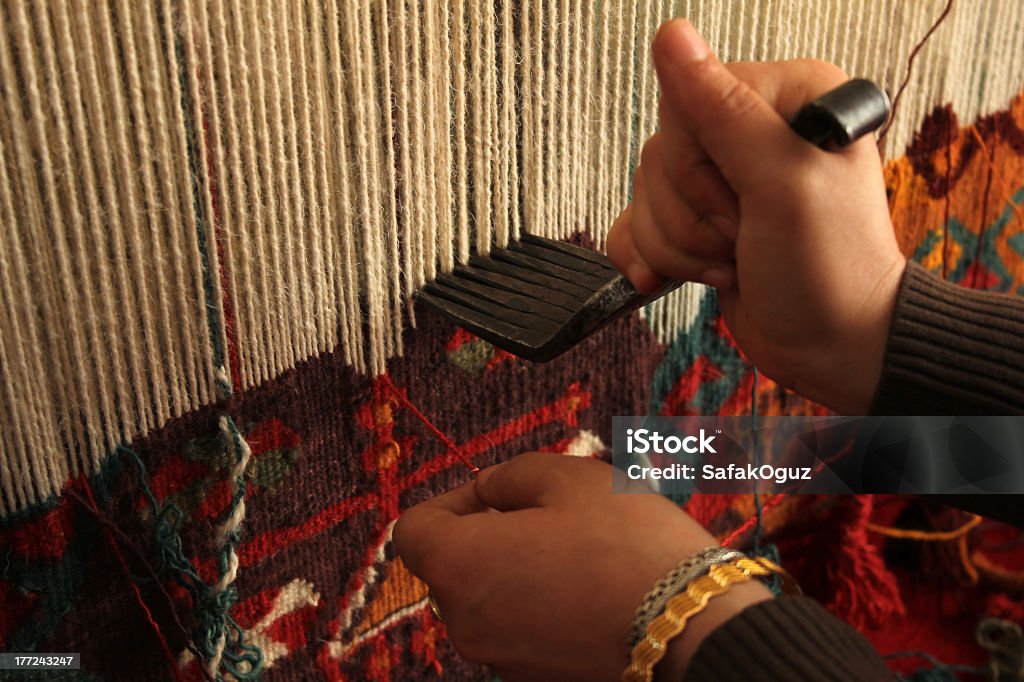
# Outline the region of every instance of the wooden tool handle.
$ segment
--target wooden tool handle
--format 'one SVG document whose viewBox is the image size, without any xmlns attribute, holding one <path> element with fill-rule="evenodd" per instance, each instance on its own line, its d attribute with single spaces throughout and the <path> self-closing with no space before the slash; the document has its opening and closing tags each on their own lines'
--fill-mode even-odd
<svg viewBox="0 0 1024 682">
<path fill-rule="evenodd" d="M 889 99 L 885 92 L 872 81 L 858 78 L 848 81 L 802 107 L 790 124 L 791 128 L 803 138 L 824 149 L 835 149 L 844 147 L 867 133 L 877 130 L 888 118 L 890 111 Z"/>
</svg>

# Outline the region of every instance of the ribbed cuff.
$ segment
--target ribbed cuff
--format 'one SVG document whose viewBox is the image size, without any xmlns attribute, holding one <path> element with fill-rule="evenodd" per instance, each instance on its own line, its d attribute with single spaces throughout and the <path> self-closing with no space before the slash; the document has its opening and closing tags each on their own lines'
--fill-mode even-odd
<svg viewBox="0 0 1024 682">
<path fill-rule="evenodd" d="M 815 680 L 829 680 L 839 682 L 870 682 L 895 678 L 870 644 L 852 628 L 829 614 L 814 600 L 802 595 L 764 601 L 753 605 L 714 630 L 700 645 L 685 675 L 685 682 L 725 682 L 757 680 L 780 682 Z"/>
<path fill-rule="evenodd" d="M 887 346 L 882 374 L 871 410 L 871 414 L 966 415 L 993 414 L 1024 414 L 1024 298 L 968 289 L 937 278 L 917 263 L 908 262 L 901 284 Z"/>
</svg>

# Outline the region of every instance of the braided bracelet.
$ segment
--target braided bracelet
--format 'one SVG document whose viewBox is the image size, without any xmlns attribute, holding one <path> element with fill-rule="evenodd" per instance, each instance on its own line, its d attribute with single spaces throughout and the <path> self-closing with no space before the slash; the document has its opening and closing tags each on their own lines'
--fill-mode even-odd
<svg viewBox="0 0 1024 682">
<path fill-rule="evenodd" d="M 686 587 L 688 583 L 706 573 L 713 564 L 727 562 L 744 556 L 741 552 L 716 545 L 707 547 L 685 559 L 667 575 L 658 581 L 646 595 L 635 612 L 628 641 L 629 648 L 633 647 L 643 638 L 648 623 L 662 613 L 668 600 Z"/>
<path fill-rule="evenodd" d="M 761 558 L 748 558 L 744 557 L 728 563 L 719 563 L 711 567 L 707 575 L 690 582 L 685 591 L 675 595 L 669 600 L 663 613 L 648 625 L 645 636 L 632 650 L 630 664 L 621 676 L 622 682 L 650 682 L 653 678 L 653 668 L 666 654 L 668 641 L 682 633 L 689 619 L 701 612 L 712 598 L 726 592 L 731 585 L 748 581 L 757 576 L 765 576 L 775 573 L 782 577 L 784 590 L 788 592 L 795 591 L 795 584 L 786 572 L 771 561 Z"/>
</svg>

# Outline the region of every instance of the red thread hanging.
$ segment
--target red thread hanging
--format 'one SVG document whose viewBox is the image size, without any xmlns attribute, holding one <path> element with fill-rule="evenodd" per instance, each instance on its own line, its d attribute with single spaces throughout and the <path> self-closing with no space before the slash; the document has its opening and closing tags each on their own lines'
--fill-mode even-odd
<svg viewBox="0 0 1024 682">
<path fill-rule="evenodd" d="M 986 163 L 991 174 L 996 175 L 1002 175 L 995 165 L 990 151 L 985 143 L 984 139 L 979 132 L 976 124 L 970 127 L 972 135 L 983 155 Z M 1014 212 L 1018 220 L 1024 226 L 1024 213 L 1019 205 L 1005 191 L 1001 190 L 1000 193 L 1003 199 Z M 1001 184 L 1005 180 L 1000 177 Z"/>
<path fill-rule="evenodd" d="M 119 564 L 130 584 L 137 603 L 142 610 L 147 620 L 157 637 L 162 651 L 175 678 L 178 682 L 182 680 L 179 669 L 161 629 L 144 600 L 136 583 L 131 578 L 131 572 L 110 529 L 104 526 L 105 534 Z M 83 477 L 84 489 L 89 502 L 90 510 L 99 518 L 99 508 L 94 498 L 88 479 Z"/>
<path fill-rule="evenodd" d="M 389 388 L 395 398 L 407 408 L 447 447 L 449 451 L 459 459 L 476 475 L 481 470 L 469 460 L 454 441 L 432 423 L 394 384 L 388 375 L 384 374 L 381 378 L 382 382 Z"/>
<path fill-rule="evenodd" d="M 946 19 L 952 10 L 954 0 L 948 0 L 943 11 L 924 36 L 913 49 L 908 59 L 905 76 L 893 100 L 889 119 L 883 127 L 878 138 L 878 144 L 881 144 L 893 124 L 899 103 L 904 92 L 909 83 L 912 73 L 913 63 L 919 53 L 933 34 Z"/>
</svg>

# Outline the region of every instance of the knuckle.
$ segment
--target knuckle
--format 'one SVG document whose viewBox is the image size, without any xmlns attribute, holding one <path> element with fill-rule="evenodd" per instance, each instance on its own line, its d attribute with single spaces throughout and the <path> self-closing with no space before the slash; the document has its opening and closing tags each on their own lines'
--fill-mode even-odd
<svg viewBox="0 0 1024 682">
<path fill-rule="evenodd" d="M 706 218 L 701 218 L 695 228 L 700 244 L 699 248 L 695 249 L 701 257 L 719 259 L 725 259 L 731 257 L 734 253 L 734 243 L 725 237 L 721 227 L 713 224 Z"/>
<path fill-rule="evenodd" d="M 682 224 L 679 229 L 675 231 L 672 241 L 672 245 L 678 254 L 686 254 L 690 258 L 696 259 L 731 255 L 731 249 L 726 245 L 718 232 L 703 218 L 696 218 Z"/>
<path fill-rule="evenodd" d="M 684 267 L 687 257 L 685 252 L 666 242 L 655 248 L 649 247 L 645 249 L 638 244 L 642 256 L 654 271 L 661 275 L 679 279 L 685 278 L 688 273 Z"/>
<path fill-rule="evenodd" d="M 659 243 L 663 241 L 669 246 L 675 246 L 685 248 L 689 241 L 689 222 L 679 201 L 670 196 L 658 196 L 648 202 L 652 227 L 657 233 Z M 654 244 L 654 250 L 658 249 L 663 244 Z"/>
<path fill-rule="evenodd" d="M 669 238 L 672 245 L 681 252 L 692 252 L 699 251 L 701 246 L 700 234 L 697 225 L 691 221 L 681 221 L 675 229 L 669 232 Z"/>
<path fill-rule="evenodd" d="M 686 223 L 677 206 L 671 205 L 667 200 L 651 202 L 650 208 L 652 219 L 661 235 L 669 244 L 681 245 L 686 243 Z"/>
<path fill-rule="evenodd" d="M 745 117 L 758 107 L 758 97 L 749 84 L 741 80 L 733 78 L 722 90 L 714 106 L 717 113 L 723 120 L 728 120 Z"/>
<path fill-rule="evenodd" d="M 681 200 L 670 194 L 662 192 L 656 197 L 652 191 L 649 201 L 650 215 L 655 227 L 669 248 L 684 252 L 695 250 L 700 251 L 703 245 L 699 227 L 691 210 L 686 209 Z M 692 181 L 695 188 L 702 188 L 703 184 L 698 178 Z"/>
</svg>

